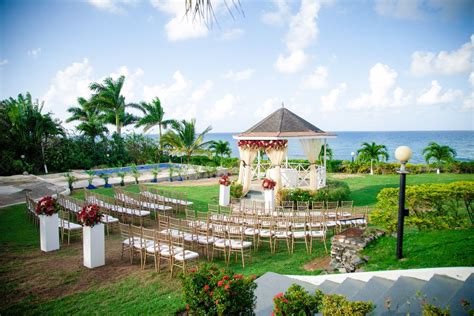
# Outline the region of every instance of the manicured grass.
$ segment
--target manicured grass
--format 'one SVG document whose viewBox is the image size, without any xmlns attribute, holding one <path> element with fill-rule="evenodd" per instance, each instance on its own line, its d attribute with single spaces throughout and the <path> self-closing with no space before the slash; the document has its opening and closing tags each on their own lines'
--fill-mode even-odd
<svg viewBox="0 0 474 316">
<path fill-rule="evenodd" d="M 27 222 L 27 216 L 25 213 L 25 203 L 4 208 L 0 208 L 0 231 L 0 246 L 2 249 L 7 246 L 11 249 L 17 251 L 28 251 L 33 247 L 39 247 L 39 229 Z"/>
<path fill-rule="evenodd" d="M 368 175 L 357 175 L 340 181 L 347 182 L 351 190 L 351 195 L 350 199 L 355 201 L 355 205 L 361 206 L 366 205 L 375 205 L 377 195 L 383 188 L 392 187 L 399 187 L 399 175 L 376 175 L 372 176 Z M 407 175 L 407 185 L 411 185 L 429 183 L 448 183 L 456 181 L 474 181 L 474 174 L 412 174 Z"/>
<path fill-rule="evenodd" d="M 423 231 L 419 232 L 412 229 L 405 231 L 403 249 L 404 259 L 398 261 L 395 257 L 396 251 L 396 237 L 388 236 L 382 237 L 374 243 L 369 245 L 362 253 L 370 257 L 369 262 L 365 265 L 364 269 L 368 271 L 421 268 L 459 266 L 474 266 L 474 229 L 472 229 L 460 230 Z"/>
</svg>

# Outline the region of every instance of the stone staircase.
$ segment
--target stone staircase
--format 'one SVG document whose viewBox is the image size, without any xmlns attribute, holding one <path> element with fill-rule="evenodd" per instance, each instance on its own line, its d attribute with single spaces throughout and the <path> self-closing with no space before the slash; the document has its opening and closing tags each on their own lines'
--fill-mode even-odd
<svg viewBox="0 0 474 316">
<path fill-rule="evenodd" d="M 293 283 L 301 285 L 310 293 L 314 293 L 317 288 L 326 294 L 335 294 L 344 295 L 349 301 L 371 301 L 377 306 L 372 315 L 422 315 L 422 300 L 440 307 L 450 306 L 451 315 L 468 315 L 461 304 L 461 300 L 466 300 L 474 305 L 474 268 L 445 268 L 402 270 L 342 274 L 318 276 L 286 276 L 268 272 L 256 280 L 257 284 L 256 294 L 257 298 L 256 315 L 270 315 L 273 307 L 273 298 L 277 293 L 286 291 Z"/>
</svg>

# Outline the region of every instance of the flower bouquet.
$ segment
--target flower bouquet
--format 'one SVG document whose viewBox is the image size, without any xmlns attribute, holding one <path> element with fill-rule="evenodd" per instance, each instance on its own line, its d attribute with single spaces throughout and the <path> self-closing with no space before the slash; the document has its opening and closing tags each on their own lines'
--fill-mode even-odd
<svg viewBox="0 0 474 316">
<path fill-rule="evenodd" d="M 104 226 L 101 222 L 101 218 L 102 214 L 98 205 L 94 204 L 84 206 L 78 215 L 78 221 L 83 227 L 83 265 L 89 268 L 93 268 L 101 266 L 105 264 L 105 249 L 104 230 Z"/>
<path fill-rule="evenodd" d="M 276 184 L 277 183 L 273 180 L 268 178 L 265 178 L 262 183 L 262 186 L 264 190 L 273 190 L 275 188 Z"/>
<path fill-rule="evenodd" d="M 38 203 L 36 207 L 35 211 L 37 215 L 42 215 L 51 216 L 58 212 L 59 208 L 56 200 L 50 196 L 44 196 Z"/>
<path fill-rule="evenodd" d="M 90 205 L 87 205 L 82 208 L 78 215 L 78 220 L 81 225 L 84 226 L 94 227 L 94 225 L 99 224 L 101 219 L 102 214 L 98 205 L 94 204 Z"/>
<path fill-rule="evenodd" d="M 227 175 L 223 175 L 219 180 L 219 184 L 225 186 L 230 186 L 231 182 L 229 176 Z"/>
</svg>

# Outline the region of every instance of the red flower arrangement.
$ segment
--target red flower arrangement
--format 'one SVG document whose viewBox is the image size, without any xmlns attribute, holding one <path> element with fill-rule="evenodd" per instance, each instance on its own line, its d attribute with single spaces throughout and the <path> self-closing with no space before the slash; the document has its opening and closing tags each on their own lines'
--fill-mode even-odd
<svg viewBox="0 0 474 316">
<path fill-rule="evenodd" d="M 92 227 L 95 225 L 100 223 L 101 218 L 102 214 L 98 205 L 94 204 L 90 205 L 88 205 L 84 206 L 82 210 L 79 212 L 78 216 L 78 220 L 83 226 L 87 226 Z"/>
<path fill-rule="evenodd" d="M 269 149 L 280 150 L 285 148 L 289 145 L 287 140 L 239 140 L 238 145 L 239 147 L 257 149 Z"/>
<path fill-rule="evenodd" d="M 267 178 L 265 178 L 262 183 L 262 186 L 264 190 L 273 190 L 276 185 L 276 182 L 274 180 Z"/>
<path fill-rule="evenodd" d="M 230 179 L 228 175 L 224 175 L 219 179 L 219 183 L 220 185 L 229 186 L 231 183 Z"/>
<path fill-rule="evenodd" d="M 36 207 L 35 211 L 37 215 L 44 215 L 51 216 L 59 211 L 59 208 L 57 203 L 55 199 L 50 196 L 44 196 L 38 203 Z"/>
</svg>

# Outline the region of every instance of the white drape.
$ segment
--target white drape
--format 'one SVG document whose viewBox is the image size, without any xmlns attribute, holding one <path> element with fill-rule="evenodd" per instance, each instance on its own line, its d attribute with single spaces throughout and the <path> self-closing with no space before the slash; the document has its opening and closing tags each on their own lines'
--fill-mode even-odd
<svg viewBox="0 0 474 316">
<path fill-rule="evenodd" d="M 281 187 L 281 165 L 283 161 L 287 154 L 287 147 L 286 147 L 282 149 L 274 149 L 272 148 L 266 149 L 266 153 L 275 169 L 275 171 L 276 179 L 272 179 L 277 182 L 276 183 L 275 192 L 279 192 L 278 191 Z"/>
<path fill-rule="evenodd" d="M 318 183 L 317 174 L 317 169 L 316 162 L 319 156 L 323 142 L 323 139 L 300 139 L 300 143 L 307 158 L 310 163 L 310 189 L 315 190 L 317 189 L 317 181 Z"/>
<path fill-rule="evenodd" d="M 239 147 L 239 151 L 241 160 L 241 166 L 239 175 L 239 179 L 243 186 L 243 190 L 244 194 L 249 191 L 252 178 L 251 175 L 251 165 L 253 161 L 257 156 L 258 150 L 254 148 L 249 148 L 245 147 L 243 148 Z"/>
</svg>

